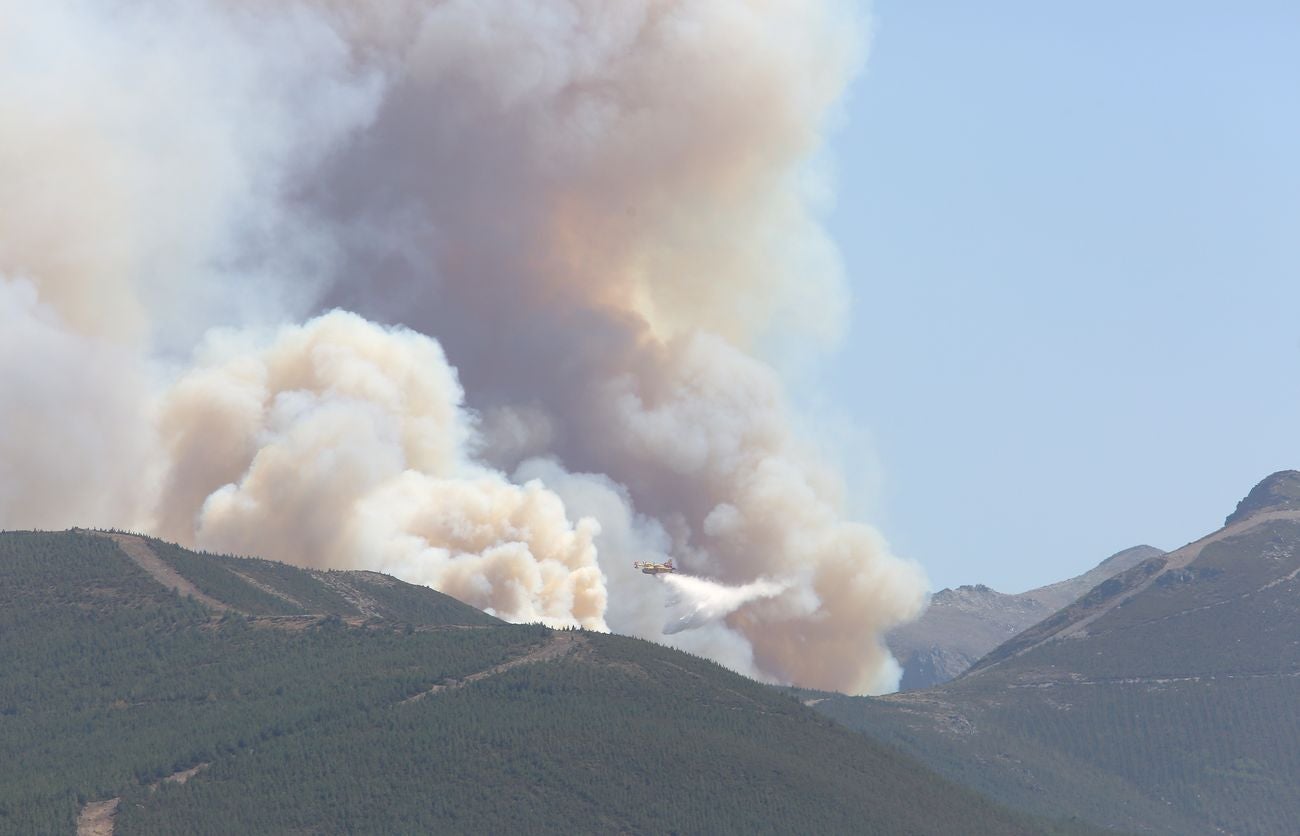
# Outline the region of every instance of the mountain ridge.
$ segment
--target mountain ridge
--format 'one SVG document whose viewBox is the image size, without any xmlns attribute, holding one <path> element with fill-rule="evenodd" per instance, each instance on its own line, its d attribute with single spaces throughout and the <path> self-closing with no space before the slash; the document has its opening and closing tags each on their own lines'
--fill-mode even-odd
<svg viewBox="0 0 1300 836">
<path fill-rule="evenodd" d="M 1172 552 L 1150 558 L 1101 584 L 1073 604 L 1062 609 L 1049 619 L 1034 626 L 995 649 L 971 666 L 969 672 L 974 673 L 1051 641 L 1061 640 L 1085 633 L 1088 625 L 1142 592 L 1166 573 L 1183 570 L 1199 558 L 1206 547 L 1249 531 L 1265 523 L 1277 521 L 1300 521 L 1300 508 L 1276 510 L 1262 509 L 1240 517 L 1230 524 Z"/>
<path fill-rule="evenodd" d="M 1020 810 L 1065 812 L 1107 827 L 1142 832 L 1178 834 L 1219 833 L 1290 834 L 1300 816 L 1300 759 L 1300 717 L 1293 708 L 1300 700 L 1300 510 L 1268 491 L 1251 491 L 1273 499 L 1251 502 L 1231 523 L 1168 554 L 1153 557 L 1099 584 L 1070 606 L 992 651 L 963 676 L 931 689 L 876 699 L 820 695 L 814 707 L 848 725 L 918 756 L 940 772 Z"/>
<path fill-rule="evenodd" d="M 933 595 L 928 608 L 918 620 L 892 631 L 886 640 L 903 668 L 900 690 L 908 691 L 931 687 L 959 676 L 996 647 L 1053 614 L 1105 579 L 1163 552 L 1151 546 L 1140 545 L 1115 553 L 1081 575 L 1016 594 L 1001 593 L 981 584 L 942 589 Z"/>
</svg>

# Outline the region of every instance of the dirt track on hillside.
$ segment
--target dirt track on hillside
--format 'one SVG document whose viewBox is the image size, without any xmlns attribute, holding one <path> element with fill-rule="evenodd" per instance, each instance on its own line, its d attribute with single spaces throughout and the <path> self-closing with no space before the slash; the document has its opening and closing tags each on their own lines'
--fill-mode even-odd
<svg viewBox="0 0 1300 836">
<path fill-rule="evenodd" d="M 574 652 L 586 646 L 586 638 L 580 634 L 564 632 L 560 632 L 552 635 L 546 643 L 520 656 L 457 680 L 452 680 L 441 683 L 403 700 L 399 704 L 411 703 L 432 695 L 465 687 L 473 683 L 505 672 L 519 666 L 555 660 Z"/>
<path fill-rule="evenodd" d="M 76 827 L 76 836 L 113 836 L 115 828 L 115 815 L 121 799 L 119 797 L 101 801 L 89 802 L 83 806 L 79 814 Z M 211 765 L 207 761 L 190 768 L 173 773 L 148 786 L 151 791 L 155 791 L 165 783 L 183 784 Z"/>
<path fill-rule="evenodd" d="M 158 582 L 184 596 L 190 596 L 211 609 L 223 612 L 235 609 L 205 594 L 156 555 L 144 539 L 137 536 L 118 533 L 91 532 L 95 534 L 113 540 L 126 555 Z"/>
<path fill-rule="evenodd" d="M 115 798 L 104 801 L 90 802 L 83 806 L 76 823 L 76 836 L 112 836 L 114 829 L 114 817 L 121 798 Z"/>
</svg>

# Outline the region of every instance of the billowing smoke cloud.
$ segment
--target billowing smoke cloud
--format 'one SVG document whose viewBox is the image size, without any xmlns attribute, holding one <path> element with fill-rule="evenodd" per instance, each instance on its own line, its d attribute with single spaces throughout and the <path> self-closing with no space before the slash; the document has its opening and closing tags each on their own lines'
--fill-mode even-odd
<svg viewBox="0 0 1300 836">
<path fill-rule="evenodd" d="M 318 565 L 378 568 L 435 586 L 511 619 L 590 626 L 661 639 L 766 679 L 854 691 L 887 689 L 894 669 L 879 636 L 919 609 L 925 580 L 866 526 L 842 519 L 839 477 L 795 435 L 779 377 L 758 357 L 771 347 L 833 340 L 843 291 L 836 254 L 814 214 L 822 190 L 814 163 L 823 123 L 861 58 L 860 22 L 833 0 L 628 0 L 496 0 L 196 0 L 137 3 L 107 11 L 77 0 L 0 0 L 0 181 L 12 185 L 0 199 L 0 342 L 20 328 L 39 335 L 28 361 L 0 360 L 0 421 L 0 525 L 138 524 L 183 542 Z M 673 557 L 692 578 L 663 581 L 634 573 L 630 561 Z M 23 421 L 43 427 L 49 445 L 22 445 Z M 70 463 L 92 458 L 104 464 L 84 479 Z"/>
<path fill-rule="evenodd" d="M 162 403 L 160 423 L 168 468 L 158 506 L 157 528 L 163 535 L 218 551 L 271 554 L 302 566 L 376 568 L 430 585 L 507 619 L 604 629 L 605 592 L 592 540 L 598 528 L 590 518 L 571 526 L 559 499 L 535 481 L 518 486 L 463 457 L 471 434 L 455 375 L 435 341 L 406 329 L 383 329 L 352 314 L 337 312 L 283 330 L 264 348 L 241 349 L 228 338 L 208 347 L 207 356 L 169 391 Z"/>
</svg>

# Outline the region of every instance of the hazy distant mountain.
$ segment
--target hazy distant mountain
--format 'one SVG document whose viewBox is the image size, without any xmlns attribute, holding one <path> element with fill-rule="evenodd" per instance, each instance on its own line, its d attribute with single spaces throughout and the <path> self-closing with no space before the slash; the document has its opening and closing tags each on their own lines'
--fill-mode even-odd
<svg viewBox="0 0 1300 836">
<path fill-rule="evenodd" d="M 943 773 L 1022 809 L 1064 811 L 1110 826 L 1138 832 L 1294 834 L 1300 815 L 1300 571 L 1300 473 L 1289 471 L 1272 475 L 1249 493 L 1225 528 L 1173 552 L 1151 558 L 1094 588 L 1078 601 L 992 651 L 963 676 L 936 688 L 877 699 L 829 697 L 816 702 L 818 710 L 920 756 Z"/>
<path fill-rule="evenodd" d="M 1000 644 L 1072 602 L 1102 581 L 1149 558 L 1163 554 L 1161 550 L 1144 545 L 1118 552 L 1082 575 L 1018 594 L 1001 593 L 983 585 L 969 585 L 937 592 L 921 618 L 890 633 L 886 640 L 903 668 L 900 690 L 912 690 L 930 687 L 952 679 L 964 672 L 977 660 Z"/>
<path fill-rule="evenodd" d="M 1085 832 L 1082 828 L 1030 820 L 942 779 L 910 757 L 843 729 L 783 694 L 692 656 L 632 638 L 505 624 L 434 591 L 368 572 L 311 572 L 266 561 L 199 555 L 152 539 L 71 533 L 0 533 L 0 833 L 160 834 L 211 833 L 983 833 Z"/>
</svg>

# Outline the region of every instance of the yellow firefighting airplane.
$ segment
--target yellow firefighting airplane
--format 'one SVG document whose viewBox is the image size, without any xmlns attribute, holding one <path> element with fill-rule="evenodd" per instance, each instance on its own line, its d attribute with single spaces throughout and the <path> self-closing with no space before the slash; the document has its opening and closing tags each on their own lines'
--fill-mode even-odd
<svg viewBox="0 0 1300 836">
<path fill-rule="evenodd" d="M 643 573 L 650 575 L 656 575 L 673 573 L 677 571 L 671 558 L 669 560 L 663 563 L 636 561 L 633 564 L 634 568 L 638 569 Z"/>
</svg>

